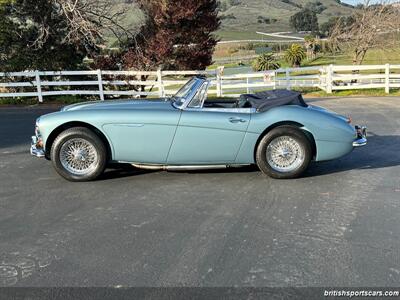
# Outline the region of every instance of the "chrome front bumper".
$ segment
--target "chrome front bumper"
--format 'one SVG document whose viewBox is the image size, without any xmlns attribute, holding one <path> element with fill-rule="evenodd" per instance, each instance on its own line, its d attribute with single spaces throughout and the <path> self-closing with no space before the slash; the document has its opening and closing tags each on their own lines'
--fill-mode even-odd
<svg viewBox="0 0 400 300">
<path fill-rule="evenodd" d="M 41 145 L 41 142 L 38 137 L 34 136 L 32 136 L 31 146 L 30 151 L 31 155 L 41 158 L 45 157 L 45 152 L 43 148 L 43 147 L 39 146 Z"/>
<path fill-rule="evenodd" d="M 367 127 L 363 126 L 355 126 L 355 129 L 357 134 L 357 138 L 353 143 L 353 147 L 361 147 L 367 145 Z"/>
</svg>

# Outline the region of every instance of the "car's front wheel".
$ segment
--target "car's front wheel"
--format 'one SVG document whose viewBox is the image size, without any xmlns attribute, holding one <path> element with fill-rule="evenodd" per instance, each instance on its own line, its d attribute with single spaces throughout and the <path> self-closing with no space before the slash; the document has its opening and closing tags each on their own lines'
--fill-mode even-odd
<svg viewBox="0 0 400 300">
<path fill-rule="evenodd" d="M 82 127 L 75 127 L 64 131 L 57 137 L 52 146 L 51 151 L 51 157 L 54 167 L 59 174 L 66 179 L 72 181 L 90 181 L 96 179 L 105 170 L 107 154 L 105 146 L 101 139 L 92 131 L 90 129 Z"/>
<path fill-rule="evenodd" d="M 301 130 L 292 126 L 281 126 L 272 130 L 263 137 L 256 151 L 256 162 L 261 171 L 273 178 L 282 179 L 288 179 L 300 177 L 308 167 L 312 157 L 312 148 L 309 140 Z"/>
</svg>

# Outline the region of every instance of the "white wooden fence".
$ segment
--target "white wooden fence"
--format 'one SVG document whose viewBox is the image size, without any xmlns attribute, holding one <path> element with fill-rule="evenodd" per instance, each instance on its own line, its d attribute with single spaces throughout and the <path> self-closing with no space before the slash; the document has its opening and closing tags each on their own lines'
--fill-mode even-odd
<svg viewBox="0 0 400 300">
<path fill-rule="evenodd" d="M 387 65 L 339 66 L 325 66 L 281 69 L 273 71 L 232 75 L 225 75 L 222 68 L 212 71 L 157 71 L 153 72 L 137 71 L 62 71 L 58 72 L 48 71 L 35 71 L 0 73 L 0 97 L 37 97 L 41 103 L 46 96 L 76 95 L 92 95 L 97 96 L 102 100 L 109 98 L 115 98 L 123 96 L 134 97 L 144 96 L 155 97 L 163 97 L 172 95 L 187 81 L 188 76 L 205 75 L 211 78 L 212 85 L 208 93 L 222 97 L 236 96 L 242 93 L 250 93 L 261 90 L 282 88 L 287 89 L 306 87 L 312 87 L 324 90 L 329 94 L 336 90 L 369 89 L 385 89 L 385 93 L 389 93 L 391 88 L 400 88 L 400 65 Z"/>
</svg>

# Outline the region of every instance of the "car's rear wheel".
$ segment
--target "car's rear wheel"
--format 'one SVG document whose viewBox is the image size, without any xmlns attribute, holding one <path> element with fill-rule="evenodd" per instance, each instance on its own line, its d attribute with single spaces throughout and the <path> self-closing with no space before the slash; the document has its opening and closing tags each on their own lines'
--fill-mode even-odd
<svg viewBox="0 0 400 300">
<path fill-rule="evenodd" d="M 107 155 L 105 146 L 101 139 L 92 131 L 90 129 L 82 127 L 75 127 L 64 131 L 57 137 L 52 146 L 51 153 L 51 157 L 54 167 L 59 174 L 66 179 L 72 181 L 90 181 L 95 179 L 102 174 L 105 168 Z"/>
<path fill-rule="evenodd" d="M 256 162 L 261 171 L 271 177 L 279 179 L 288 179 L 300 177 L 308 167 L 312 157 L 312 148 L 309 140 L 305 134 L 298 128 L 291 126 L 281 126 L 272 130 L 264 136 L 260 142 L 256 152 Z"/>
</svg>

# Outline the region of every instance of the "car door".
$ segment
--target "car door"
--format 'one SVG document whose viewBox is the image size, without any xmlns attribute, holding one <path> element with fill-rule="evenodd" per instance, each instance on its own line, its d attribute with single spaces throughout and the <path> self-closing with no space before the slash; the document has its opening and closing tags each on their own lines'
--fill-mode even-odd
<svg viewBox="0 0 400 300">
<path fill-rule="evenodd" d="M 161 100 L 159 101 L 134 101 L 129 105 L 134 107 L 130 109 L 122 109 L 116 114 L 107 114 L 111 119 L 105 122 L 103 128 L 106 133 L 112 142 L 114 153 L 114 160 L 120 161 L 150 164 L 166 164 L 167 160 L 182 112 L 181 105 L 191 100 L 205 80 L 195 77 L 183 86 L 170 101 Z"/>
<path fill-rule="evenodd" d="M 194 110 L 186 109 L 182 114 L 168 158 L 168 164 L 222 164 L 235 162 L 238 153 L 250 121 L 250 114 L 218 111 L 208 111 L 205 109 Z"/>
</svg>

